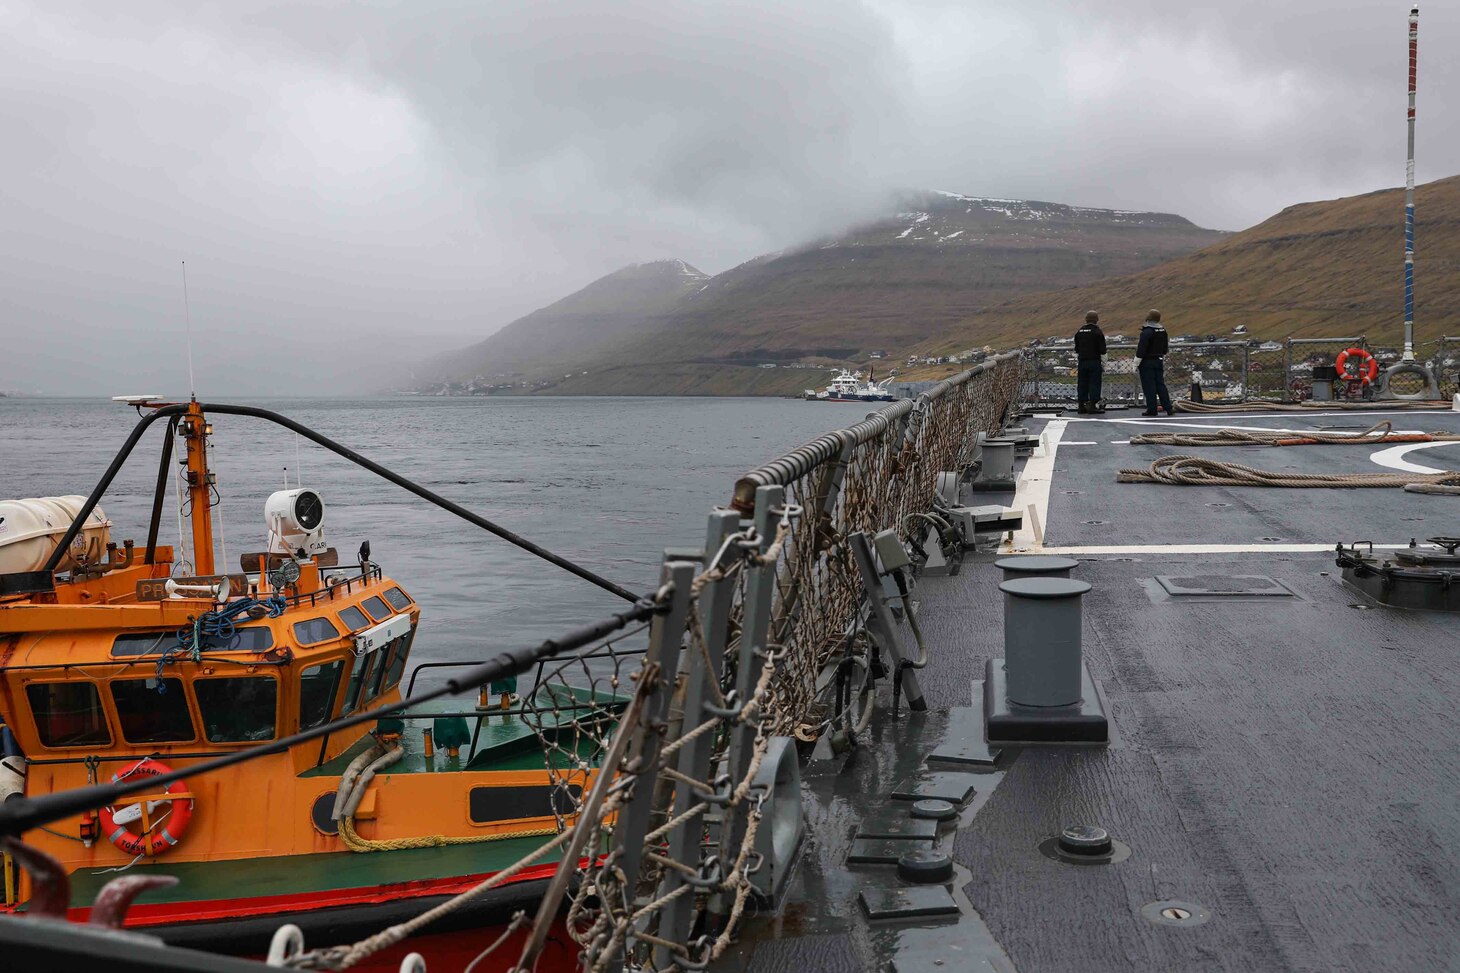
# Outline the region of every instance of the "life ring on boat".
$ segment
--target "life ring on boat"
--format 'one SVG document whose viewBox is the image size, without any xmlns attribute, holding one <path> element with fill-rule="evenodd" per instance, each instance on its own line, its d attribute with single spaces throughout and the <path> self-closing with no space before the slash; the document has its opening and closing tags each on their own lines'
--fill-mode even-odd
<svg viewBox="0 0 1460 973">
<path fill-rule="evenodd" d="M 132 856 L 158 856 L 178 843 L 188 827 L 193 810 L 194 802 L 186 782 L 179 780 L 168 785 L 165 792 L 171 797 L 147 802 L 148 818 L 159 804 L 170 804 L 170 810 L 160 819 L 154 819 L 152 836 L 130 830 L 128 824 L 143 821 L 142 802 L 127 805 L 102 807 L 99 812 L 102 833 L 119 849 Z M 114 784 L 135 776 L 159 776 L 173 772 L 166 764 L 151 758 L 144 758 L 117 772 L 111 779 Z"/>
<path fill-rule="evenodd" d="M 1351 358 L 1358 358 L 1359 376 L 1363 384 L 1369 384 L 1377 378 L 1379 371 L 1379 365 L 1374 356 L 1365 349 L 1358 347 L 1352 347 L 1345 350 L 1338 355 L 1334 365 L 1341 379 L 1347 378 L 1346 365 Z"/>
</svg>

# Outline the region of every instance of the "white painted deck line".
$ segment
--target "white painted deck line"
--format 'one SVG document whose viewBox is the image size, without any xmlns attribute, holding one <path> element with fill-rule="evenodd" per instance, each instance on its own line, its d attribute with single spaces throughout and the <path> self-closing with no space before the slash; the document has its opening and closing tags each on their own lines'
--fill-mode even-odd
<svg viewBox="0 0 1460 973">
<path fill-rule="evenodd" d="M 1019 477 L 1011 509 L 1030 512 L 1034 516 L 1025 516 L 1020 530 L 1013 533 L 1013 538 L 1002 546 L 1007 550 L 1023 548 L 1037 550 L 1042 548 L 1042 539 L 1048 528 L 1047 512 L 1055 459 L 1064 432 L 1070 420 L 1054 418 L 1045 428 L 1043 438 L 1044 448 L 1038 451 L 1027 460 Z"/>
<path fill-rule="evenodd" d="M 1056 546 L 1039 548 L 1039 553 L 1065 555 L 1192 554 L 1253 553 L 1303 553 L 1332 552 L 1336 549 L 1333 543 L 1321 544 L 1202 544 Z M 1410 547 L 1408 543 L 1400 544 L 1374 544 L 1375 549 L 1394 550 Z M 1010 549 L 1010 553 L 1027 553 L 1033 550 L 1015 546 Z M 1420 545 L 1427 548 L 1433 545 Z"/>
</svg>

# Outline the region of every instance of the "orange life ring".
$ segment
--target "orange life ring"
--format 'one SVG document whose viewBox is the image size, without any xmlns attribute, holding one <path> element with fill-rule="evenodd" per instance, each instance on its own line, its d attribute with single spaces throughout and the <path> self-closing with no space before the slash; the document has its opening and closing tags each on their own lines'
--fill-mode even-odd
<svg viewBox="0 0 1460 973">
<path fill-rule="evenodd" d="M 1351 357 L 1359 359 L 1359 371 L 1358 376 L 1364 385 L 1370 383 L 1377 379 L 1379 371 L 1379 366 L 1377 361 L 1371 353 L 1361 347 L 1352 347 L 1340 353 L 1335 362 L 1335 367 L 1341 380 L 1347 378 L 1346 365 Z"/>
<path fill-rule="evenodd" d="M 141 802 L 130 805 L 104 807 L 99 812 L 102 833 L 120 850 L 135 857 L 140 855 L 157 856 L 178 843 L 190 822 L 194 802 L 185 781 L 178 780 L 168 785 L 165 793 L 178 796 L 165 800 L 147 802 L 149 815 L 154 805 L 164 803 L 170 804 L 170 809 L 161 820 L 154 820 L 154 830 L 157 823 L 163 824 L 160 830 L 155 830 L 151 834 L 134 832 L 126 826 L 133 821 L 142 821 Z M 151 758 L 144 758 L 117 772 L 111 779 L 113 783 L 137 776 L 158 776 L 173 772 L 166 764 Z"/>
</svg>

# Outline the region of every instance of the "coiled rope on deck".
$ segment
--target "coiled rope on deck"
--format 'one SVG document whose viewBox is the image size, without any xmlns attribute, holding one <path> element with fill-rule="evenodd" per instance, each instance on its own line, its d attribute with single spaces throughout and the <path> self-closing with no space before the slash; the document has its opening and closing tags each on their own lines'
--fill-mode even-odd
<svg viewBox="0 0 1460 973">
<path fill-rule="evenodd" d="M 1261 445 L 1266 446 L 1282 446 L 1328 444 L 1353 445 L 1460 441 L 1460 435 L 1441 432 L 1429 433 L 1392 433 L 1392 421 L 1381 421 L 1362 433 L 1355 434 L 1315 431 L 1275 431 L 1226 428 L 1210 432 L 1197 432 L 1191 431 L 1150 433 L 1132 436 L 1130 443 L 1190 447 Z"/>
<path fill-rule="evenodd" d="M 1313 474 L 1267 471 L 1236 463 L 1215 461 L 1189 455 L 1176 454 L 1158 458 L 1146 469 L 1121 469 L 1116 477 L 1119 483 L 1153 483 L 1175 485 L 1280 487 L 1291 488 L 1402 488 L 1412 484 L 1460 488 L 1460 471 L 1447 471 L 1429 474 L 1413 473 L 1365 473 Z"/>
</svg>

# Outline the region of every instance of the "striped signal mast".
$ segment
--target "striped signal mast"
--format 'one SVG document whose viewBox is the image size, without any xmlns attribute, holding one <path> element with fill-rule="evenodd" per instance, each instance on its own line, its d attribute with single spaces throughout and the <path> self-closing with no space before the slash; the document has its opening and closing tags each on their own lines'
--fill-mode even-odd
<svg viewBox="0 0 1460 973">
<path fill-rule="evenodd" d="M 1405 292 L 1403 361 L 1409 362 L 1414 360 L 1414 301 L 1413 294 L 1414 260 L 1415 121 L 1416 115 L 1418 6 L 1410 10 L 1408 21 L 1409 62 L 1408 67 L 1408 140 L 1405 223 Z"/>
</svg>

